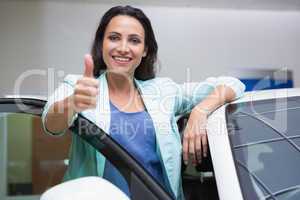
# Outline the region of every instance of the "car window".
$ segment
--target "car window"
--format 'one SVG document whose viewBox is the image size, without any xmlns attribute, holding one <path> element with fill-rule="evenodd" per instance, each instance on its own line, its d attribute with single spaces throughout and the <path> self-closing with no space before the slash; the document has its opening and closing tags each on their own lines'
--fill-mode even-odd
<svg viewBox="0 0 300 200">
<path fill-rule="evenodd" d="M 172 200 L 172 197 L 158 184 L 154 180 L 125 150 L 116 143 L 99 128 L 94 124 L 80 115 L 67 133 L 59 137 L 47 135 L 42 128 L 41 113 L 46 101 L 27 99 L 0 99 L 0 182 L 0 200 L 29 199 L 39 199 L 40 194 L 49 188 L 63 181 L 63 178 L 69 163 L 69 150 L 72 137 L 79 137 L 87 142 L 86 145 L 90 145 L 105 156 L 112 166 L 116 168 L 127 182 L 131 195 L 132 200 L 138 199 L 151 200 Z M 83 128 L 88 126 L 88 129 Z"/>
<path fill-rule="evenodd" d="M 300 165 L 300 97 L 290 97 L 287 98 L 264 100 L 243 103 L 233 104 L 226 107 L 226 120 L 228 132 L 235 163 L 237 170 L 241 188 L 245 199 L 265 199 L 296 200 L 300 199 L 300 175 L 299 171 Z"/>
<path fill-rule="evenodd" d="M 68 164 L 68 151 L 70 143 L 70 135 L 68 134 L 60 138 L 50 136 L 44 133 L 40 116 L 25 113 L 3 112 L 0 115 L 0 123 L 1 137 L 3 144 L 1 147 L 2 158 L 0 163 L 2 167 L 1 175 L 2 198 L 9 198 L 21 196 L 35 195 L 39 195 L 49 188 L 61 182 L 62 180 Z"/>
<path fill-rule="evenodd" d="M 126 182 L 129 190 L 130 199 L 135 200 L 141 200 L 139 199 L 148 200 L 173 200 L 172 196 L 157 182 L 155 180 L 134 158 L 121 146 L 116 142 L 106 133 L 100 128 L 92 122 L 80 114 L 79 114 L 77 118 L 73 124 L 70 128 L 71 131 L 85 141 L 94 148 L 106 158 L 107 163 L 110 163 L 122 176 Z"/>
</svg>

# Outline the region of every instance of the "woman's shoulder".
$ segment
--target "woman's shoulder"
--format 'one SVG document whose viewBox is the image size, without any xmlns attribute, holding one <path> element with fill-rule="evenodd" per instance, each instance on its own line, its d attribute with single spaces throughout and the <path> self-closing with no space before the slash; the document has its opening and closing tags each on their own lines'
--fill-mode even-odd
<svg viewBox="0 0 300 200">
<path fill-rule="evenodd" d="M 147 80 L 138 80 L 139 83 L 147 85 L 150 84 L 150 85 L 153 84 L 175 84 L 175 83 L 171 78 L 167 77 L 157 77 Z"/>
<path fill-rule="evenodd" d="M 138 84 L 140 88 L 141 88 L 145 91 L 154 92 L 158 92 L 163 95 L 173 94 L 177 92 L 178 90 L 178 86 L 180 86 L 171 79 L 172 78 L 164 77 L 159 77 L 151 79 L 144 81 L 138 81 L 139 84 Z"/>
</svg>

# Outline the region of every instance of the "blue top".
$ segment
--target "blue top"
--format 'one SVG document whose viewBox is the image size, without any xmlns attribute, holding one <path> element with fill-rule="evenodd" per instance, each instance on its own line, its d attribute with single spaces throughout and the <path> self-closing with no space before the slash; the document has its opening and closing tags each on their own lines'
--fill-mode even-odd
<svg viewBox="0 0 300 200">
<path fill-rule="evenodd" d="M 130 153 L 161 185 L 164 185 L 163 177 L 162 168 L 159 158 L 156 152 L 156 141 L 155 132 L 152 120 L 148 112 L 144 111 L 136 112 L 125 112 L 121 111 L 114 105 L 110 101 L 111 115 L 110 136 Z M 114 166 L 107 160 L 105 166 L 104 174 L 103 177 L 108 180 L 119 188 L 130 197 L 128 186 L 124 178 Z"/>
</svg>

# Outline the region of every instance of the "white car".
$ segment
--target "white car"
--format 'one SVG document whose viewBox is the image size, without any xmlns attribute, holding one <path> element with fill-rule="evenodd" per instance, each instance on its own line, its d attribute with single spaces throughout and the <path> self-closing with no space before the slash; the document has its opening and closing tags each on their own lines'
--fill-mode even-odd
<svg viewBox="0 0 300 200">
<path fill-rule="evenodd" d="M 186 200 L 253 200 L 257 199 L 276 200 L 300 200 L 300 192 L 300 89 L 278 89 L 272 90 L 249 92 L 242 98 L 218 109 L 209 118 L 207 127 L 210 151 L 209 157 L 200 165 L 196 167 L 189 166 L 182 171 L 183 183 Z M 42 132 L 40 118 L 45 101 L 39 99 L 17 98 L 1 98 L 0 103 L 0 126 L 1 130 L 0 141 L 0 160 L 5 161 L 0 164 L 0 183 L 0 200 L 39 199 L 41 194 L 53 186 L 61 182 L 63 174 L 68 164 L 68 150 L 70 142 L 70 134 L 60 138 L 50 137 Z M 103 131 L 80 115 L 70 129 L 80 133 L 79 135 L 74 134 L 73 137 L 80 137 L 104 155 L 119 170 L 126 180 L 130 188 L 132 200 L 173 200 L 172 196 L 167 193 L 130 155 Z M 103 190 L 110 191 L 104 187 L 90 187 L 101 194 L 105 194 Z M 184 118 L 178 122 L 182 130 L 186 121 Z M 118 197 L 111 194 L 109 198 L 115 199 Z M 88 125 L 90 129 L 79 129 Z M 24 135 L 30 136 L 30 142 Z M 59 188 L 64 188 L 65 183 Z M 80 126 L 83 122 L 85 126 Z"/>
<path fill-rule="evenodd" d="M 252 200 L 256 199 L 277 200 L 300 200 L 300 94 L 300 89 L 277 89 L 272 90 L 249 92 L 241 99 L 219 109 L 210 117 L 208 127 L 208 138 L 218 191 L 220 200 Z"/>
</svg>

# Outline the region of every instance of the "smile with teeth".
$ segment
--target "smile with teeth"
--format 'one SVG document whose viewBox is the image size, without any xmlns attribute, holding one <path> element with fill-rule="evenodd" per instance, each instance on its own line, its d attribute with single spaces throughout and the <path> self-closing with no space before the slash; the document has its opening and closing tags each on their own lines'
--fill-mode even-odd
<svg viewBox="0 0 300 200">
<path fill-rule="evenodd" d="M 119 62 L 128 62 L 132 59 L 128 57 L 127 57 L 113 56 L 112 56 L 114 60 L 118 61 Z"/>
</svg>

